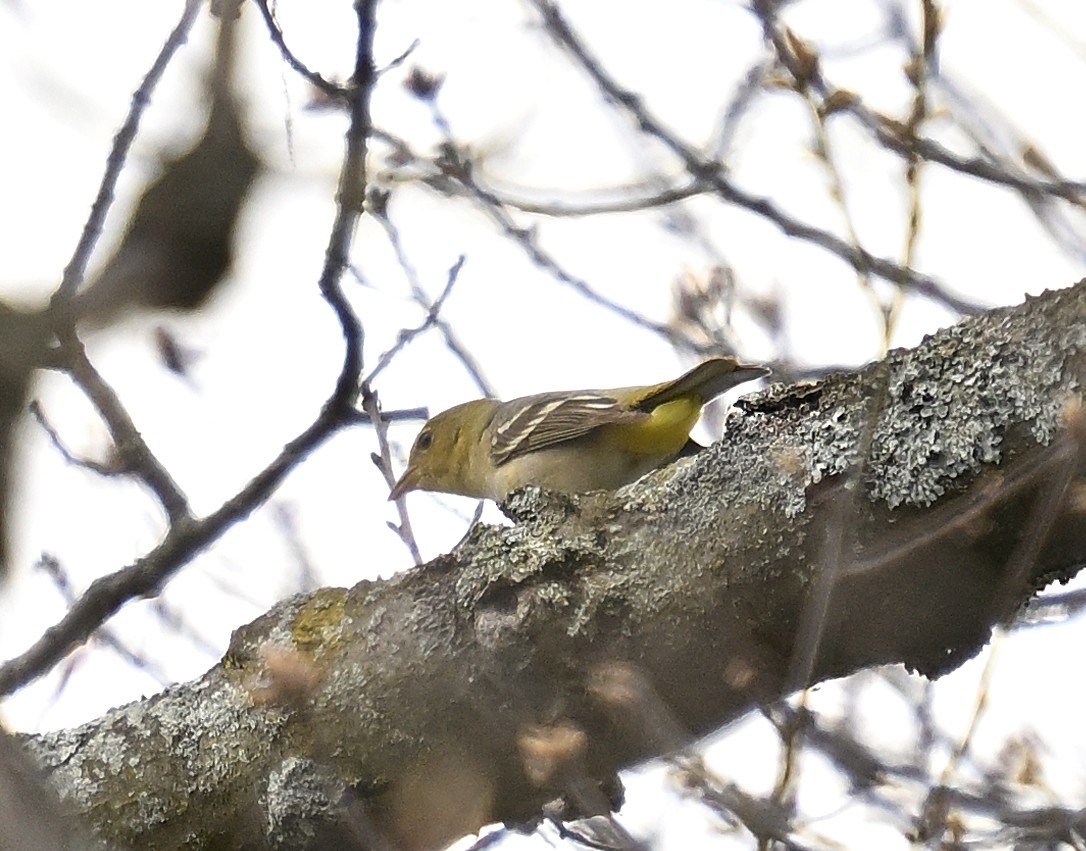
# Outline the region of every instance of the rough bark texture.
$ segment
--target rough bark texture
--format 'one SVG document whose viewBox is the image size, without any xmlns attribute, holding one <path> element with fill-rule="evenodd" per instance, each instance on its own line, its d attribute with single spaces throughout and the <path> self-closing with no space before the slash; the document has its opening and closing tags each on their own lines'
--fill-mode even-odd
<svg viewBox="0 0 1086 851">
<path fill-rule="evenodd" d="M 683 743 L 801 684 L 892 661 L 935 676 L 964 661 L 1047 580 L 1070 577 L 1086 555 L 1086 524 L 1082 523 L 1083 414 L 1079 409 L 1086 359 L 1086 282 L 957 325 L 861 371 L 802 386 L 772 388 L 736 407 L 721 443 L 617 493 L 575 498 L 524 490 L 508 502 L 513 527 L 478 526 L 458 550 L 393 579 L 294 597 L 238 631 L 224 660 L 200 679 L 120 709 L 86 726 L 29 740 L 57 786 L 117 846 L 145 848 L 301 848 L 354 839 L 377 848 L 385 838 L 413 848 L 437 845 L 489 821 L 531 819 L 548 799 L 564 793 L 583 811 L 607 806 L 606 781 L 619 767 Z"/>
</svg>

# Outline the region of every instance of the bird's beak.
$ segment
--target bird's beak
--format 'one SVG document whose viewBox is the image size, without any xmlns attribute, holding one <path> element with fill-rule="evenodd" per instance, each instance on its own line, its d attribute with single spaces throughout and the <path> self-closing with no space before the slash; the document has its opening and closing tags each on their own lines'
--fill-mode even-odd
<svg viewBox="0 0 1086 851">
<path fill-rule="evenodd" d="M 409 466 L 400 478 L 391 489 L 388 499 L 392 501 L 399 499 L 408 492 L 415 489 L 418 483 L 418 475 L 417 468 Z"/>
</svg>

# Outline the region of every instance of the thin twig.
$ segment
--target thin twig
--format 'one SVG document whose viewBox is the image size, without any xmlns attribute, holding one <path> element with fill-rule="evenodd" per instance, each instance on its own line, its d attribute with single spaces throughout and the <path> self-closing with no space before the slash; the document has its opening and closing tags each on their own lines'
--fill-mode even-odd
<svg viewBox="0 0 1086 851">
<path fill-rule="evenodd" d="M 635 93 L 622 87 L 609 75 L 568 25 L 558 8 L 549 0 L 529 0 L 543 18 L 546 30 L 557 43 L 569 53 L 609 99 L 627 111 L 641 131 L 661 142 L 679 158 L 692 176 L 709 184 L 722 199 L 750 211 L 775 224 L 784 234 L 808 241 L 841 258 L 857 269 L 866 269 L 884 279 L 901 285 L 963 314 L 975 314 L 981 311 L 980 306 L 950 293 L 935 279 L 901 267 L 896 263 L 874 255 L 830 233 L 801 221 L 782 211 L 769 199 L 753 195 L 740 189 L 727 179 L 723 166 L 708 159 L 673 135 L 662 122 L 650 113 Z"/>
<path fill-rule="evenodd" d="M 666 324 L 657 322 L 599 293 L 585 280 L 569 272 L 556 260 L 540 247 L 535 234 L 529 229 L 522 227 L 515 222 L 498 197 L 477 181 L 469 161 L 464 158 L 462 152 L 447 144 L 442 162 L 445 173 L 462 185 L 506 236 L 521 248 L 535 265 L 591 302 L 601 306 L 634 325 L 650 331 L 666 339 L 678 348 L 701 355 L 707 354 L 708 350 L 698 342 L 678 333 Z"/>
<path fill-rule="evenodd" d="M 171 525 L 183 525 L 192 521 L 193 516 L 186 496 L 165 467 L 150 449 L 115 390 L 109 385 L 90 361 L 82 344 L 71 331 L 59 334 L 69 362 L 69 374 L 90 400 L 107 426 L 124 470 L 148 487 L 162 506 Z"/>
<path fill-rule="evenodd" d="M 115 477 L 123 475 L 128 472 L 113 462 L 101 462 L 77 455 L 68 448 L 53 425 L 47 419 L 38 400 L 33 400 L 29 406 L 29 412 L 46 434 L 54 447 L 64 459 L 69 464 L 95 473 L 104 477 Z"/>
<path fill-rule="evenodd" d="M 439 303 L 443 303 L 448 296 L 451 283 L 447 282 L 445 289 L 436 301 L 432 301 L 422 286 L 417 270 L 411 261 L 400 237 L 400 233 L 393 223 L 386 209 L 381 214 L 375 213 L 375 217 L 384 230 L 396 255 L 398 263 L 403 271 L 411 289 L 412 295 L 416 302 L 427 311 L 427 319 L 434 317 L 434 324 L 443 336 L 446 347 L 459 361 L 471 377 L 482 395 L 488 397 L 495 396 L 494 392 L 482 372 L 481 368 L 464 344 L 459 339 L 448 322 L 438 316 Z"/>
<path fill-rule="evenodd" d="M 284 35 L 267 0 L 257 0 L 256 4 L 266 24 L 272 43 L 277 46 L 283 59 L 292 69 L 320 91 L 334 100 L 341 101 L 351 93 L 349 89 L 328 80 L 302 62 L 286 44 Z"/>
<path fill-rule="evenodd" d="M 365 378 L 364 383 L 368 385 L 373 383 L 376 378 L 392 361 L 405 346 L 418 336 L 437 324 L 439 315 L 445 301 L 451 293 L 466 260 L 466 255 L 460 255 L 453 265 L 449 270 L 445 286 L 437 299 L 431 306 L 423 322 L 414 328 L 402 330 L 398 336 L 396 343 L 382 355 L 376 365 Z"/>
<path fill-rule="evenodd" d="M 361 398 L 363 408 L 369 415 L 373 424 L 380 452 L 372 457 L 384 476 L 390 489 L 396 481 L 392 471 L 391 454 L 387 433 L 387 424 L 381 416 L 379 399 L 367 382 L 362 385 Z M 395 501 L 400 524 L 388 524 L 406 546 L 416 564 L 422 564 L 421 555 L 414 537 L 405 498 L 402 496 Z"/>
</svg>

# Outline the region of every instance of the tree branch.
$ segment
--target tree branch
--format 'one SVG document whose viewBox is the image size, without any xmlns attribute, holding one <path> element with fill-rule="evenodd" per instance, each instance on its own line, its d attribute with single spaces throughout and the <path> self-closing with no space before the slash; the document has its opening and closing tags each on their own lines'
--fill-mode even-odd
<svg viewBox="0 0 1086 851">
<path fill-rule="evenodd" d="M 1086 281 L 964 322 L 854 374 L 835 374 L 815 384 L 772 388 L 737 405 L 723 440 L 693 459 L 664 469 L 619 492 L 570 497 L 526 489 L 507 501 L 513 527 L 477 526 L 458 550 L 390 580 L 296 596 L 236 632 L 225 659 L 199 679 L 75 729 L 28 739 L 56 786 L 106 839 L 124 847 L 311 848 L 336 840 L 421 848 L 439 845 L 493 820 L 530 821 L 559 794 L 589 810 L 616 806 L 610 779 L 618 769 L 703 734 L 784 693 L 812 588 L 831 568 L 837 579 L 820 606 L 809 683 L 887 662 L 935 676 L 977 653 L 996 624 L 1008 621 L 1047 581 L 1070 577 L 1086 557 L 1081 499 L 1062 499 L 1083 481 L 1086 431 L 1078 397 L 1086 380 Z M 826 542 L 847 521 L 849 545 L 830 566 Z"/>
</svg>

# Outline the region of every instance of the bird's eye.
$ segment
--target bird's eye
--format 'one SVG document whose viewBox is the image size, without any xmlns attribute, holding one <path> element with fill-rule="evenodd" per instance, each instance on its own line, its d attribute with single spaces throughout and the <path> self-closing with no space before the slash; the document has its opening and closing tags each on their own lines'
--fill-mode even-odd
<svg viewBox="0 0 1086 851">
<path fill-rule="evenodd" d="M 416 448 L 423 451 L 427 450 L 431 447 L 433 439 L 432 431 L 426 430 L 420 433 L 416 441 Z"/>
</svg>

